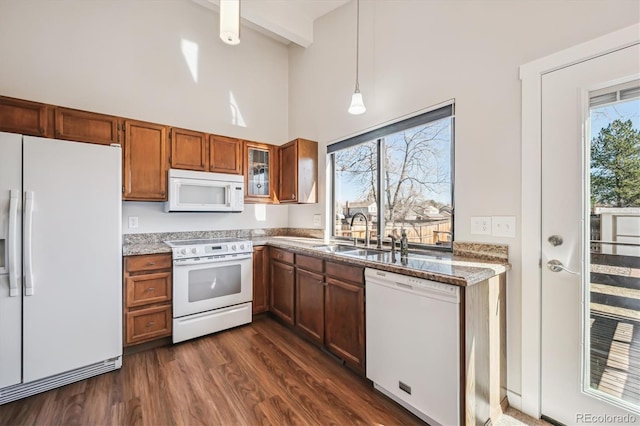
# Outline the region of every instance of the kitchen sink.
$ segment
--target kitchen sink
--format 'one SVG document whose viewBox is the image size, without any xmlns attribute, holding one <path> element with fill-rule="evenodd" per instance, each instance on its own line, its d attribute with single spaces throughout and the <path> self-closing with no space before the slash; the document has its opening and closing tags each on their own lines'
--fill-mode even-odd
<svg viewBox="0 0 640 426">
<path fill-rule="evenodd" d="M 328 245 L 323 245 L 312 247 L 315 249 L 323 252 L 341 254 L 349 256 L 369 258 L 375 259 L 378 258 L 382 258 L 387 252 L 380 250 L 375 249 L 358 247 L 350 245 L 334 244 Z"/>
<path fill-rule="evenodd" d="M 330 244 L 328 245 L 324 245 L 314 246 L 313 248 L 320 251 L 331 253 L 339 253 L 354 252 L 360 249 L 355 246 L 350 245 L 334 244 Z"/>
</svg>

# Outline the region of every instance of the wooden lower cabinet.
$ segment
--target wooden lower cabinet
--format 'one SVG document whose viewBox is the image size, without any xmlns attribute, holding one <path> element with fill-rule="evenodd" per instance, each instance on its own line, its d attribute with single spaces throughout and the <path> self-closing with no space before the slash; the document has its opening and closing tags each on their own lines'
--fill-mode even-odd
<svg viewBox="0 0 640 426">
<path fill-rule="evenodd" d="M 270 311 L 286 323 L 290 325 L 294 325 L 294 302 L 294 266 L 273 259 L 273 254 L 272 252 L 271 272 L 270 276 L 271 292 Z"/>
<path fill-rule="evenodd" d="M 325 301 L 325 347 L 341 358 L 353 368 L 364 374 L 365 370 L 365 289 L 363 283 L 355 283 L 327 276 L 326 280 Z M 344 265 L 343 268 L 349 268 L 351 274 L 357 271 L 364 273 L 361 267 L 352 267 Z"/>
<path fill-rule="evenodd" d="M 320 274 L 305 270 L 300 268 L 296 268 L 296 305 L 296 315 L 295 320 L 297 328 L 313 340 L 322 344 L 324 340 L 325 302 L 324 298 L 325 288 L 324 277 Z"/>
<path fill-rule="evenodd" d="M 171 253 L 163 254 L 128 256 L 124 258 L 124 277 L 123 281 L 124 307 L 124 346 L 129 346 L 172 335 L 172 286 Z"/>
<path fill-rule="evenodd" d="M 157 338 L 170 336 L 172 331 L 172 310 L 171 306 L 157 306 L 128 312 L 125 314 L 126 328 L 126 346 L 153 340 Z"/>
<path fill-rule="evenodd" d="M 254 246 L 253 259 L 253 294 L 252 311 L 253 315 L 269 311 L 270 293 L 269 255 L 269 251 L 268 246 Z"/>
<path fill-rule="evenodd" d="M 271 265 L 271 298 L 270 311 L 286 323 L 293 326 L 312 341 L 323 346 L 361 374 L 365 374 L 365 307 L 364 268 L 331 261 L 308 255 L 298 254 L 272 247 L 270 251 Z"/>
</svg>

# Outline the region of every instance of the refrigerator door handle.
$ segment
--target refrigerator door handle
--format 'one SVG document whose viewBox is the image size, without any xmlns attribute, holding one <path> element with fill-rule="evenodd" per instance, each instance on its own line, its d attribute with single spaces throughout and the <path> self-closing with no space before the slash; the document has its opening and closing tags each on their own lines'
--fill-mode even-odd
<svg viewBox="0 0 640 426">
<path fill-rule="evenodd" d="M 9 248 L 8 246 L 9 254 L 8 270 L 9 276 L 9 297 L 18 297 L 18 281 L 20 277 L 18 277 L 18 257 L 17 248 L 18 234 L 17 223 L 18 205 L 20 194 L 20 190 L 10 190 L 9 211 L 9 225 L 8 236 Z"/>
<path fill-rule="evenodd" d="M 32 264 L 32 235 L 33 219 L 34 197 L 34 191 L 25 191 L 25 212 L 24 235 L 24 250 L 25 296 L 32 296 L 34 292 L 33 265 Z"/>
</svg>

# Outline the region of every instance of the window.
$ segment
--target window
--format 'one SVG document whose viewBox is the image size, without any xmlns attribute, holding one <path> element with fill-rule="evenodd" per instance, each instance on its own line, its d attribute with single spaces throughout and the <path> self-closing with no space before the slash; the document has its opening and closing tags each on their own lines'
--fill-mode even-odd
<svg viewBox="0 0 640 426">
<path fill-rule="evenodd" d="M 405 229 L 411 245 L 418 247 L 434 247 L 451 248 L 453 237 L 453 173 L 454 123 L 453 104 L 398 122 L 394 123 L 328 146 L 333 173 L 332 185 L 333 227 L 333 237 L 364 239 L 366 230 L 363 215 L 369 220 L 370 240 L 375 242 L 379 238 L 387 239 L 393 232 L 399 237 L 401 229 Z"/>
</svg>

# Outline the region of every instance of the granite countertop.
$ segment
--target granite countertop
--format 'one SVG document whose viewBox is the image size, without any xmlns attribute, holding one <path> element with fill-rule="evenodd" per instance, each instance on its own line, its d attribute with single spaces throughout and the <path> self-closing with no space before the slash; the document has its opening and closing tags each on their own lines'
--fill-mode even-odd
<svg viewBox="0 0 640 426">
<path fill-rule="evenodd" d="M 385 254 L 366 258 L 321 251 L 314 247 L 334 242 L 318 238 L 283 236 L 240 236 L 240 238 L 250 239 L 255 246 L 266 245 L 293 251 L 297 253 L 321 257 L 325 259 L 407 275 L 460 286 L 469 286 L 506 272 L 511 268 L 507 258 L 507 246 L 491 244 L 465 243 L 454 243 L 454 252 L 429 251 L 411 252 L 406 259 L 401 259 L 398 252 L 394 263 L 387 249 Z M 129 241 L 123 247 L 123 256 L 164 253 L 171 253 L 171 248 L 162 242 L 152 238 Z"/>
</svg>

